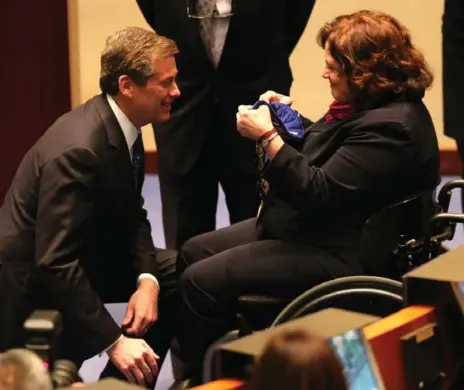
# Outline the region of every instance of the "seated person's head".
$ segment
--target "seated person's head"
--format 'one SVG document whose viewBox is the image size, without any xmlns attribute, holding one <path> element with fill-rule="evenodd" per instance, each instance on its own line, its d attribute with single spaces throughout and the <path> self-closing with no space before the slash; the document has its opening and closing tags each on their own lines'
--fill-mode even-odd
<svg viewBox="0 0 464 390">
<path fill-rule="evenodd" d="M 287 331 L 278 334 L 271 339 L 256 365 L 253 374 L 244 389 L 249 390 L 267 390 L 271 389 L 300 390 L 347 390 L 347 385 L 342 366 L 336 354 L 325 339 L 308 333 L 304 331 Z"/>
<path fill-rule="evenodd" d="M 432 85 L 433 77 L 421 52 L 412 44 L 410 35 L 407 29 L 394 18 L 381 12 L 367 11 L 360 11 L 352 14 L 339 16 L 325 25 L 318 33 L 318 44 L 325 49 L 326 65 L 323 75 L 329 81 L 334 99 L 340 103 L 354 103 L 360 108 L 369 107 L 384 96 L 390 96 L 394 94 L 405 94 L 409 97 L 416 98 L 422 98 L 426 89 Z"/>
<path fill-rule="evenodd" d="M 24 349 L 13 349 L 0 354 L 0 390 L 52 390 L 52 385 L 51 380 L 47 370 L 39 357 L 32 352 Z"/>
</svg>

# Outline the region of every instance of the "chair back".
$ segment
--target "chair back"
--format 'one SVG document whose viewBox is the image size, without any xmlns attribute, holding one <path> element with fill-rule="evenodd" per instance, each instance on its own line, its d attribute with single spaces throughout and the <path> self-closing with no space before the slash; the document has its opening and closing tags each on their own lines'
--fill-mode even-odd
<svg viewBox="0 0 464 390">
<path fill-rule="evenodd" d="M 431 217 L 439 210 L 435 201 L 435 192 L 430 190 L 415 195 L 387 207 L 372 216 L 366 221 L 362 233 L 360 253 L 360 261 L 367 274 L 400 280 L 405 273 L 429 260 L 429 251 L 426 245 L 426 238 L 429 232 L 429 224 Z"/>
</svg>

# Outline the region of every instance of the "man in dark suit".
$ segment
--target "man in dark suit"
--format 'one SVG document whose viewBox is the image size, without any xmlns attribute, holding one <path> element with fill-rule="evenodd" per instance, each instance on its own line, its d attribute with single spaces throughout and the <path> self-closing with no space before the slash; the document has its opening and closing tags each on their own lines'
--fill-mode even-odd
<svg viewBox="0 0 464 390">
<path fill-rule="evenodd" d="M 224 190 L 231 224 L 256 216 L 258 207 L 257 174 L 255 160 L 255 142 L 240 137 L 237 133 L 235 116 L 238 104 L 253 104 L 264 90 L 274 90 L 288 95 L 292 81 L 292 75 L 289 63 L 289 57 L 303 32 L 316 0 L 177 0 L 164 1 L 154 0 L 136 0 L 147 22 L 159 33 L 175 40 L 181 50 L 176 58 L 179 71 L 178 83 L 183 96 L 173 104 L 172 117 L 168 122 L 154 124 L 158 155 L 158 171 L 160 179 L 164 229 L 167 247 L 178 248 L 188 239 L 199 234 L 214 230 L 219 182 Z"/>
<path fill-rule="evenodd" d="M 178 49 L 173 41 L 141 28 L 127 28 L 110 37 L 102 54 L 100 84 L 103 94 L 94 97 L 81 106 L 59 118 L 27 153 L 18 170 L 0 212 L 0 351 L 22 344 L 22 322 L 35 308 L 54 308 L 62 313 L 64 326 L 60 355 L 78 363 L 106 350 L 111 361 L 130 381 L 141 384 L 152 382 L 157 373 L 156 354 L 147 343 L 151 345 L 162 360 L 168 348 L 171 337 L 172 300 L 175 290 L 175 259 L 171 252 L 154 248 L 141 193 L 144 175 L 144 159 L 140 128 L 150 122 L 169 120 L 171 102 L 180 95 L 175 80 L 177 72 L 174 56 Z M 121 329 L 105 308 L 104 302 L 128 302 L 128 309 Z"/>
</svg>

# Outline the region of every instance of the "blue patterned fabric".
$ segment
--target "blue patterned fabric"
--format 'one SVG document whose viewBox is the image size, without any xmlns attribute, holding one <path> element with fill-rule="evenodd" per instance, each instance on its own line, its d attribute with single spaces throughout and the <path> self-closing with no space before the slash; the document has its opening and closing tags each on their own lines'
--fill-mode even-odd
<svg viewBox="0 0 464 390">
<path fill-rule="evenodd" d="M 291 140 L 298 140 L 303 137 L 305 129 L 299 113 L 286 104 L 276 102 L 270 103 L 263 101 L 257 101 L 253 106 L 254 110 L 263 105 L 267 105 L 269 108 L 273 125 L 277 132 L 284 142 L 292 143 Z M 263 200 L 269 189 L 269 185 L 262 175 L 269 161 L 269 157 L 257 142 L 256 147 L 258 171 L 260 175 L 258 183 L 259 192 Z"/>
<path fill-rule="evenodd" d="M 276 102 L 270 103 L 263 101 L 257 101 L 253 106 L 254 110 L 263 105 L 267 105 L 269 107 L 273 124 L 276 125 L 276 129 L 285 142 L 287 137 L 293 137 L 298 139 L 302 138 L 305 130 L 299 113 L 286 104 Z"/>
</svg>

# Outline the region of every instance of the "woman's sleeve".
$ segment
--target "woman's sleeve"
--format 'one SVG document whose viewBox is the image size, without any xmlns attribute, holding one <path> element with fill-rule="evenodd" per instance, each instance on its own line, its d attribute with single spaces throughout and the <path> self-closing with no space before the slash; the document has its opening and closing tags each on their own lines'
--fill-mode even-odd
<svg viewBox="0 0 464 390">
<path fill-rule="evenodd" d="M 383 122 L 357 128 L 346 139 L 342 146 L 320 167 L 311 165 L 307 157 L 287 144 L 282 147 L 264 172 L 264 176 L 274 190 L 278 191 L 280 197 L 296 208 L 302 209 L 339 206 L 359 193 L 380 183 L 383 179 L 408 168 L 408 164 L 412 159 L 414 148 L 410 132 L 403 124 L 396 122 Z"/>
</svg>

